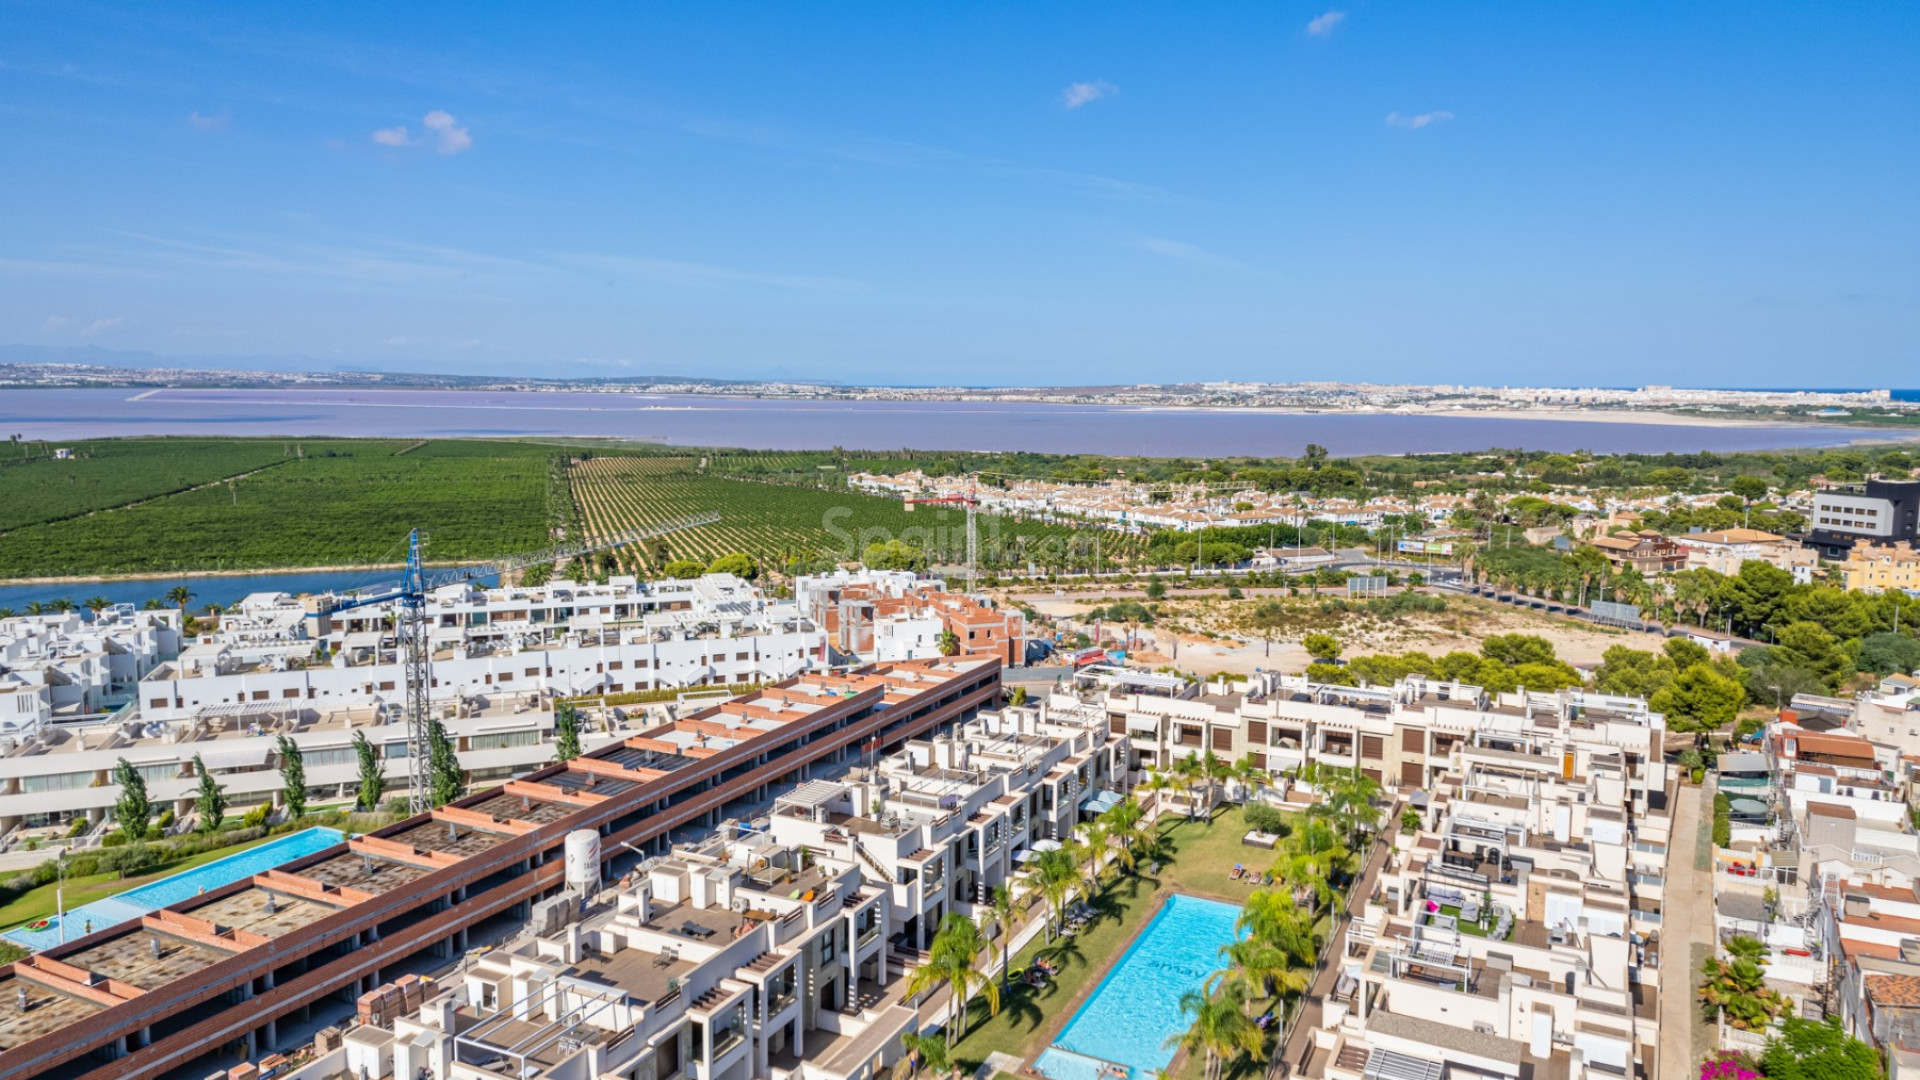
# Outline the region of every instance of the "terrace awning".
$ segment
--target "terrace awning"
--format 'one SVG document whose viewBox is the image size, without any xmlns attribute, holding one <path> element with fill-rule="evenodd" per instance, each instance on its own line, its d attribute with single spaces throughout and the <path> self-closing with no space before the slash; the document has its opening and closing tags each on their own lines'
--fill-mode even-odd
<svg viewBox="0 0 1920 1080">
<path fill-rule="evenodd" d="M 226 751 L 201 754 L 201 760 L 207 770 L 212 771 L 247 769 L 264 767 L 267 763 L 268 749 L 265 745 L 251 749 Z"/>
<path fill-rule="evenodd" d="M 1087 800 L 1083 807 L 1085 811 L 1098 815 L 1103 814 L 1117 805 L 1122 801 L 1122 797 L 1117 793 L 1109 790 L 1102 790 Z"/>
</svg>

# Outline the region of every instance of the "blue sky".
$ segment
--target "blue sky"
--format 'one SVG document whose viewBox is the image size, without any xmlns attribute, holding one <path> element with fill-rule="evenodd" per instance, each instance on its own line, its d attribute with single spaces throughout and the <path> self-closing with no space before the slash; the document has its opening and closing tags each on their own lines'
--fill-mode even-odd
<svg viewBox="0 0 1920 1080">
<path fill-rule="evenodd" d="M 1909 4 L 1347 3 L 965 3 L 488 5 L 0 3 L 0 343 L 84 346 L 243 362 L 563 376 L 670 374 L 915 383 L 1083 383 L 1225 379 L 1697 385 L 1902 385 L 1920 368 L 1920 140 L 1920 6 Z"/>
</svg>

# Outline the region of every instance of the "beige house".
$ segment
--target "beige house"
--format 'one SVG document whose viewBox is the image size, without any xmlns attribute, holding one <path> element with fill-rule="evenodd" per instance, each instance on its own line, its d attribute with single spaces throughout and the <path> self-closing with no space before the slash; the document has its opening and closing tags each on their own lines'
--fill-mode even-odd
<svg viewBox="0 0 1920 1080">
<path fill-rule="evenodd" d="M 1840 566 L 1846 590 L 1877 593 L 1892 590 L 1912 592 L 1920 589 L 1920 553 L 1908 542 L 1885 546 L 1857 545 L 1849 550 L 1847 560 Z"/>
<path fill-rule="evenodd" d="M 1745 561 L 1761 561 L 1791 573 L 1796 584 L 1809 584 L 1820 563 L 1816 552 L 1782 536 L 1756 529 L 1739 528 L 1726 530 L 1679 535 L 1671 539 L 1685 551 L 1687 569 L 1705 568 L 1727 576 L 1736 575 Z"/>
</svg>

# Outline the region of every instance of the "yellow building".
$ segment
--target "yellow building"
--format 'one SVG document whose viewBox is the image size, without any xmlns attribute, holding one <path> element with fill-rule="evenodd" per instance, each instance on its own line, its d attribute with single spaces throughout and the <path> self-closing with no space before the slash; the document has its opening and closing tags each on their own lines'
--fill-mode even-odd
<svg viewBox="0 0 1920 1080">
<path fill-rule="evenodd" d="M 1878 593 L 1889 590 L 1912 591 L 1920 590 L 1920 554 L 1908 542 L 1885 546 L 1855 545 L 1849 552 L 1847 560 L 1840 565 L 1846 589 Z"/>
</svg>

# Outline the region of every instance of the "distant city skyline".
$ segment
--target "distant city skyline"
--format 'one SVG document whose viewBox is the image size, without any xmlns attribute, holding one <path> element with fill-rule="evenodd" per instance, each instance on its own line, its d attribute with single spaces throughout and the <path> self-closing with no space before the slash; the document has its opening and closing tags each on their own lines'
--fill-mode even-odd
<svg viewBox="0 0 1920 1080">
<path fill-rule="evenodd" d="M 1550 386 L 1899 387 L 1920 339 L 1920 226 L 1909 208 L 1920 152 L 1902 128 L 1919 101 L 1920 10 L 1910 6 L 1402 4 L 782 8 L 733 4 L 527 13 L 453 6 L 231 9 L 201 4 L 83 8 L 27 2 L 0 9 L 0 173 L 12 210 L 0 230 L 0 343 L 149 354 L 182 365 L 588 378 L 645 375 L 910 386 L 1054 386 L 1231 381 Z"/>
</svg>

